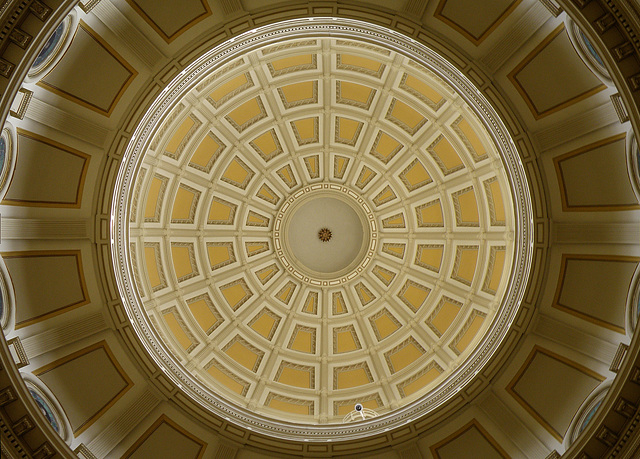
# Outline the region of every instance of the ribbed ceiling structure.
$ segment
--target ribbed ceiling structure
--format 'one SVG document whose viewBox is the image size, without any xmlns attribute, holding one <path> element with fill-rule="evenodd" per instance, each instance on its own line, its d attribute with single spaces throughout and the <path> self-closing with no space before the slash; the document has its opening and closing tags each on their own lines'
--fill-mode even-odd
<svg viewBox="0 0 640 459">
<path fill-rule="evenodd" d="M 636 332 L 640 292 L 640 167 L 635 131 L 640 127 L 640 5 L 634 0 L 409 0 L 405 1 L 127 0 L 10 0 L 0 5 L 0 292 L 0 443 L 3 457 L 160 458 L 262 459 L 275 457 L 478 458 L 637 457 L 640 450 L 640 334 Z M 351 412 L 357 402 L 365 405 L 362 414 Z"/>
<path fill-rule="evenodd" d="M 357 39 L 305 38 L 257 48 L 191 79 L 191 87 L 160 120 L 130 189 L 129 240 L 117 247 L 116 254 L 128 248 L 147 323 L 194 378 L 242 406 L 268 416 L 307 423 L 338 423 L 358 402 L 383 414 L 411 402 L 451 376 L 480 341 L 499 341 L 520 289 L 510 273 L 529 268 L 522 255 L 515 263 L 514 252 L 526 252 L 525 230 L 517 232 L 512 198 L 511 179 L 519 187 L 524 175 L 505 160 L 510 145 L 498 146 L 474 110 L 444 79 L 409 57 Z M 526 199 L 517 226 L 528 226 Z M 330 231 L 325 242 L 317 236 L 324 227 Z M 324 20 L 325 24 L 354 27 L 349 23 Z"/>
</svg>

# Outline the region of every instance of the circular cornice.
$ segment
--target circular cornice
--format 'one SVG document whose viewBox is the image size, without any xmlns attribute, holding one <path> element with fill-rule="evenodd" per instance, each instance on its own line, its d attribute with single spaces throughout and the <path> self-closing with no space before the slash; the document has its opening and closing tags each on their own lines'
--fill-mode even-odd
<svg viewBox="0 0 640 459">
<path fill-rule="evenodd" d="M 117 275 L 118 287 L 130 321 L 153 359 L 178 386 L 200 404 L 214 413 L 246 428 L 271 436 L 292 439 L 332 440 L 338 433 L 341 439 L 359 438 L 392 429 L 421 417 L 440 406 L 470 383 L 488 362 L 501 343 L 512 325 L 525 291 L 532 261 L 533 235 L 532 209 L 525 173 L 517 151 L 504 125 L 493 108 L 475 87 L 452 65 L 437 54 L 415 41 L 389 29 L 357 21 L 332 18 L 316 18 L 289 21 L 254 30 L 211 50 L 183 71 L 161 94 L 139 125 L 126 151 L 118 175 L 112 209 L 111 241 L 112 255 Z M 277 421 L 254 413 L 250 410 L 229 404 L 189 376 L 153 332 L 141 307 L 139 295 L 133 282 L 134 274 L 128 247 L 129 234 L 128 221 L 135 180 L 145 152 L 165 113 L 175 106 L 183 95 L 195 86 L 202 77 L 239 54 L 284 38 L 300 38 L 319 35 L 358 39 L 391 49 L 411 58 L 435 72 L 457 91 L 484 124 L 498 150 L 512 193 L 515 238 L 512 272 L 498 316 L 493 322 L 483 341 L 466 361 L 459 367 L 437 388 L 418 400 L 388 414 L 353 425 L 329 425 L 311 426 Z"/>
<path fill-rule="evenodd" d="M 276 253 L 284 267 L 293 276 L 303 282 L 318 286 L 340 285 L 353 279 L 361 273 L 373 259 L 378 243 L 378 233 L 377 222 L 371 208 L 358 193 L 342 185 L 324 183 L 310 185 L 296 192 L 286 200 L 277 213 L 274 225 L 274 246 Z M 362 224 L 363 240 L 353 262 L 334 273 L 325 274 L 306 267 L 301 261 L 297 261 L 294 251 L 286 235 L 292 219 L 299 207 L 309 200 L 319 197 L 330 197 L 344 202 L 353 208 Z"/>
</svg>

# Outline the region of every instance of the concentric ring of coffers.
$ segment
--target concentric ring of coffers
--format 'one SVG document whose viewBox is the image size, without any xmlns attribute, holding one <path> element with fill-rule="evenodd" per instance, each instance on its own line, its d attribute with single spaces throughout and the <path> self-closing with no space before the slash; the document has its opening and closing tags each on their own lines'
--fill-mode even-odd
<svg viewBox="0 0 640 459">
<path fill-rule="evenodd" d="M 244 427 L 281 437 L 363 437 L 414 419 L 441 405 L 480 371 L 503 339 L 522 299 L 531 261 L 531 207 L 522 164 L 503 124 L 472 84 L 438 55 L 387 29 L 352 21 L 319 19 L 284 23 L 254 31 L 202 56 L 170 84 L 150 109 L 127 150 L 119 175 L 113 210 L 113 254 L 120 291 L 132 323 L 156 363 L 195 401 Z M 274 248 L 274 222 L 283 203 L 301 190 L 320 184 L 348 187 L 371 209 L 377 231 L 375 252 L 361 272 L 339 285 L 319 286 L 289 273 Z M 360 427 L 337 425 L 357 402 L 381 414 Z"/>
</svg>

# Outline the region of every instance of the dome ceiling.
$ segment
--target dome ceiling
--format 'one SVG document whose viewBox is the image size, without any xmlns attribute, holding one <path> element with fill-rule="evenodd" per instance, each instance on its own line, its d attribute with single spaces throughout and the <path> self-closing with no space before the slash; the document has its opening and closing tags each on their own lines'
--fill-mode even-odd
<svg viewBox="0 0 640 459">
<path fill-rule="evenodd" d="M 256 0 L 190 0 L 155 2 L 136 0 L 62 1 L 55 6 L 9 0 L 0 13 L 7 35 L 0 39 L 1 159 L 0 319 L 5 339 L 0 339 L 1 453 L 40 456 L 53 448 L 62 457 L 352 457 L 401 458 L 639 456 L 634 442 L 639 394 L 640 338 L 636 330 L 640 281 L 638 150 L 631 126 L 638 126 L 636 79 L 640 66 L 633 38 L 636 2 L 595 0 L 584 4 L 557 0 L 565 12 L 537 0 L 496 0 L 489 5 L 471 0 L 295 2 Z M 356 402 L 366 405 L 362 414 L 352 411 Z"/>
<path fill-rule="evenodd" d="M 201 77 L 164 117 L 150 141 L 135 181 L 129 217 L 130 255 L 143 310 L 153 330 L 181 366 L 209 390 L 247 409 L 280 420 L 317 424 L 339 423 L 358 401 L 381 415 L 414 401 L 451 376 L 484 337 L 497 315 L 510 314 L 502 305 L 513 264 L 516 226 L 510 181 L 497 146 L 469 104 L 437 74 L 402 54 L 362 41 L 327 37 L 281 41 L 243 54 Z"/>
</svg>

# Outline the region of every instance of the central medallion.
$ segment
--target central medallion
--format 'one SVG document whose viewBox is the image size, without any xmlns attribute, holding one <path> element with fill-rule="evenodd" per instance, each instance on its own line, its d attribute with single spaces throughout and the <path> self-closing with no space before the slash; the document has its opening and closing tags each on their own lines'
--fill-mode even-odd
<svg viewBox="0 0 640 459">
<path fill-rule="evenodd" d="M 332 233 L 330 229 L 325 227 L 319 230 L 318 235 L 319 239 L 323 242 L 327 242 L 331 239 L 332 235 Z"/>
<path fill-rule="evenodd" d="M 301 202 L 291 210 L 291 217 L 287 221 L 287 226 L 283 230 L 285 234 L 285 247 L 288 243 L 289 254 L 292 262 L 307 270 L 315 275 L 325 275 L 338 276 L 361 257 L 362 249 L 366 246 L 365 235 L 369 233 L 356 207 L 342 196 L 323 193 L 306 194 Z M 323 244 L 331 238 L 331 232 L 327 233 L 317 229 L 326 227 L 331 226 L 338 237 L 334 237 L 331 244 Z M 315 238 L 313 234 L 321 234 L 320 239 Z M 327 238 L 324 242 L 321 235 Z"/>
<path fill-rule="evenodd" d="M 344 186 L 332 184 L 316 184 L 305 188 L 291 196 L 283 205 L 277 215 L 274 234 L 274 245 L 277 254 L 289 272 L 301 280 L 316 285 L 334 285 L 346 282 L 362 271 L 371 260 L 377 244 L 377 224 L 370 208 L 359 194 Z"/>
</svg>

